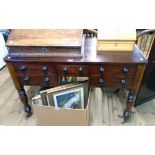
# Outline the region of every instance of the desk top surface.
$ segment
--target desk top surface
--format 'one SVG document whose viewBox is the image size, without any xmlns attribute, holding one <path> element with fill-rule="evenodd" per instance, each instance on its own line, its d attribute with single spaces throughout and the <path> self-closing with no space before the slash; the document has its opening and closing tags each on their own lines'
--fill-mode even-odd
<svg viewBox="0 0 155 155">
<path fill-rule="evenodd" d="M 4 60 L 7 62 L 39 62 L 37 63 L 42 62 L 59 63 L 78 64 L 145 64 L 147 63 L 147 59 L 144 56 L 139 48 L 138 48 L 136 44 L 132 53 L 128 53 L 124 54 L 125 53 L 120 54 L 119 52 L 115 54 L 107 53 L 105 53 L 101 55 L 96 54 L 96 45 L 97 39 L 95 38 L 87 38 L 85 39 L 84 48 L 84 53 L 83 57 L 79 58 L 75 58 L 59 57 L 34 57 L 36 58 L 28 57 L 30 58 L 26 57 L 18 58 L 14 57 L 6 56 Z"/>
</svg>

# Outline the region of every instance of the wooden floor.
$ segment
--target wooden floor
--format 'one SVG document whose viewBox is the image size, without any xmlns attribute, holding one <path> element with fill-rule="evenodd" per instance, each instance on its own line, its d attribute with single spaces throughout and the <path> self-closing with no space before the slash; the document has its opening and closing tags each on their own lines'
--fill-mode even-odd
<svg viewBox="0 0 155 155">
<path fill-rule="evenodd" d="M 100 88 L 95 88 L 90 92 L 91 94 L 91 98 L 90 103 L 91 107 L 90 116 L 90 125 L 106 125 L 110 126 L 110 125 L 114 126 L 127 125 L 135 126 L 140 125 L 155 125 L 155 100 L 152 100 L 144 104 L 132 109 L 132 116 L 130 120 L 126 123 L 122 124 L 123 120 L 121 116 L 125 107 L 125 103 L 128 91 L 122 91 L 117 94 L 112 92 L 111 90 L 105 90 L 102 92 Z M 20 125 L 25 126 L 36 125 L 37 123 L 37 119 L 35 114 L 31 117 L 27 119 L 23 110 L 23 106 L 20 101 L 18 97 L 18 95 L 6 67 L 4 67 L 0 72 L 0 125 Z M 31 99 L 35 94 L 38 91 L 39 87 L 25 87 L 28 95 L 29 101 L 30 105 L 31 103 Z"/>
</svg>

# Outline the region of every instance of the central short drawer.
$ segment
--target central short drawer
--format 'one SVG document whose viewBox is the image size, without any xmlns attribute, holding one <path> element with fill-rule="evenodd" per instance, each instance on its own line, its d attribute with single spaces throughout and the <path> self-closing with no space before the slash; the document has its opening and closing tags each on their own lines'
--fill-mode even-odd
<svg viewBox="0 0 155 155">
<path fill-rule="evenodd" d="M 78 76 L 85 77 L 83 76 L 88 77 L 89 75 L 89 70 L 88 66 L 84 65 L 57 65 L 57 71 L 59 76 Z"/>
</svg>

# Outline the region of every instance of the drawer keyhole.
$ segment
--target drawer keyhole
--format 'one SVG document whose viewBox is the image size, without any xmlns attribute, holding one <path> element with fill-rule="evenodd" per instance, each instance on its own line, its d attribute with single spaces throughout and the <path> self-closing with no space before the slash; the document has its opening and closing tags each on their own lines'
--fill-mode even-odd
<svg viewBox="0 0 155 155">
<path fill-rule="evenodd" d="M 42 53 L 45 53 L 45 55 L 48 51 L 48 49 L 46 48 L 42 48 Z"/>
</svg>

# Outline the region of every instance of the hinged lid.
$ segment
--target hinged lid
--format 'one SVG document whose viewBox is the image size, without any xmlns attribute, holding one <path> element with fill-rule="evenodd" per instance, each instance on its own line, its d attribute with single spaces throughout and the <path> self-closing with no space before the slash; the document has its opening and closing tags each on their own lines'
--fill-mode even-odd
<svg viewBox="0 0 155 155">
<path fill-rule="evenodd" d="M 69 46 L 76 47 L 82 46 L 82 38 L 83 30 L 81 29 L 15 29 L 13 30 L 12 30 L 9 38 L 6 45 L 9 46 L 56 46 L 65 46 L 71 47 Z"/>
<path fill-rule="evenodd" d="M 118 41 L 116 40 L 121 41 L 119 40 L 123 41 L 121 40 L 128 41 L 136 41 L 136 29 L 98 29 L 98 40 L 101 41 L 99 40 L 108 41 Z"/>
</svg>

